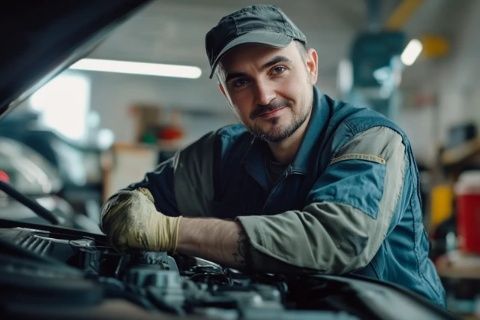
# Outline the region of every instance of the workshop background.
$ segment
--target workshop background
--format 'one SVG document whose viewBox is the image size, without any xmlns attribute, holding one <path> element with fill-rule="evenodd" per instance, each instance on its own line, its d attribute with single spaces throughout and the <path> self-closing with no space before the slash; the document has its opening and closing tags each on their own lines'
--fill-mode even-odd
<svg viewBox="0 0 480 320">
<path fill-rule="evenodd" d="M 307 35 L 309 46 L 317 49 L 319 56 L 319 89 L 332 97 L 370 106 L 396 121 L 410 137 L 421 174 L 425 224 L 428 228 L 431 241 L 431 254 L 447 290 L 449 310 L 461 315 L 480 316 L 480 139 L 477 134 L 480 121 L 480 64 L 478 60 L 480 56 L 480 1 L 474 0 L 286 0 L 269 2 L 281 7 Z M 53 150 L 41 152 L 57 171 L 65 184 L 64 197 L 74 209 L 97 221 L 102 201 L 118 189 L 142 178 L 143 174 L 184 146 L 212 130 L 237 121 L 218 89 L 216 81 L 208 78 L 209 67 L 204 48 L 204 35 L 223 15 L 254 2 L 239 0 L 157 0 L 147 5 L 115 31 L 86 58 L 95 60 L 82 60 L 44 86 L 5 119 L 0 135 L 15 136 L 9 128 L 26 124 L 44 127 L 45 139 L 58 139 Z M 117 70 L 99 71 L 104 60 L 189 66 L 172 72 L 170 76 L 121 73 Z M 34 147 L 42 151 L 41 138 L 36 130 Z"/>
</svg>

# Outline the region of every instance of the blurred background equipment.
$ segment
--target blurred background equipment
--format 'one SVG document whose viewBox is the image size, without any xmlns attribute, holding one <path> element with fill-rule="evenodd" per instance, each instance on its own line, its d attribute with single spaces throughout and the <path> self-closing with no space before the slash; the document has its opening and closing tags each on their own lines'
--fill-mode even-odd
<svg viewBox="0 0 480 320">
<path fill-rule="evenodd" d="M 76 219 L 87 222 L 89 230 L 99 230 L 97 225 L 99 220 L 103 182 L 101 163 L 101 149 L 94 145 L 82 144 L 71 140 L 43 125 L 39 120 L 38 113 L 26 112 L 3 119 L 0 128 L 0 152 L 2 156 L 0 168 L 8 175 L 8 180 L 11 185 L 28 196 L 36 197 L 38 202 L 55 211 L 61 211 L 69 216 L 66 223 L 72 226 L 77 224 Z"/>
</svg>

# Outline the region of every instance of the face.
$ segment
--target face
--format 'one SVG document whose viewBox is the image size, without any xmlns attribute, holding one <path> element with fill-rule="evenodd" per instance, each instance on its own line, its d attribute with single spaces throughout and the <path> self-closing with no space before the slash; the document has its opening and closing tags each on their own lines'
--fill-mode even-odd
<svg viewBox="0 0 480 320">
<path fill-rule="evenodd" d="M 293 42 L 285 48 L 275 48 L 263 45 L 255 44 L 242 45 L 231 50 L 223 58 L 219 67 L 220 88 L 232 105 L 243 124 L 255 135 L 269 142 L 280 142 L 305 130 L 311 110 L 313 101 L 313 91 L 312 87 L 317 78 L 317 54 L 314 49 L 304 50 L 297 43 Z"/>
</svg>

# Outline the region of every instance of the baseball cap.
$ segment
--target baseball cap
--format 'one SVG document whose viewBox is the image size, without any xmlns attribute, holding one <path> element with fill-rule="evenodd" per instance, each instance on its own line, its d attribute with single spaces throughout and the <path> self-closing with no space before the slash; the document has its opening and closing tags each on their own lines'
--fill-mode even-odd
<svg viewBox="0 0 480 320">
<path fill-rule="evenodd" d="M 285 47 L 294 39 L 306 44 L 306 37 L 302 31 L 291 21 L 282 10 L 273 5 L 253 5 L 241 9 L 230 14 L 222 18 L 217 25 L 207 33 L 205 41 L 207 54 L 211 68 L 211 73 L 209 77 L 212 78 L 219 61 L 227 51 L 239 45 L 249 43 L 258 43 L 280 48 Z"/>
</svg>

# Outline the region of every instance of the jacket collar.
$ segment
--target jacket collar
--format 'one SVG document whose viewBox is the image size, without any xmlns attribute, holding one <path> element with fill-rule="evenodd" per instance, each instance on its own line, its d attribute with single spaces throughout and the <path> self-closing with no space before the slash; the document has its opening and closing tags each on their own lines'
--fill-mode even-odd
<svg viewBox="0 0 480 320">
<path fill-rule="evenodd" d="M 289 173 L 307 174 L 310 160 L 315 152 L 314 147 L 317 142 L 321 137 L 328 122 L 331 113 L 327 101 L 324 96 L 316 87 L 312 87 L 313 93 L 313 101 L 312 110 L 308 125 L 304 136 L 296 155 L 294 159 L 288 168 Z M 268 145 L 263 141 L 254 138 L 251 145 L 244 159 L 245 168 L 250 175 L 265 189 L 268 185 L 268 178 L 266 165 L 269 155 Z"/>
<path fill-rule="evenodd" d="M 292 172 L 304 174 L 308 172 L 309 161 L 315 153 L 319 153 L 315 150 L 315 146 L 322 136 L 327 126 L 331 113 L 330 108 L 323 94 L 315 87 L 313 87 L 314 92 L 312 110 L 308 125 L 305 134 L 295 157 L 290 167 L 291 167 Z"/>
</svg>

